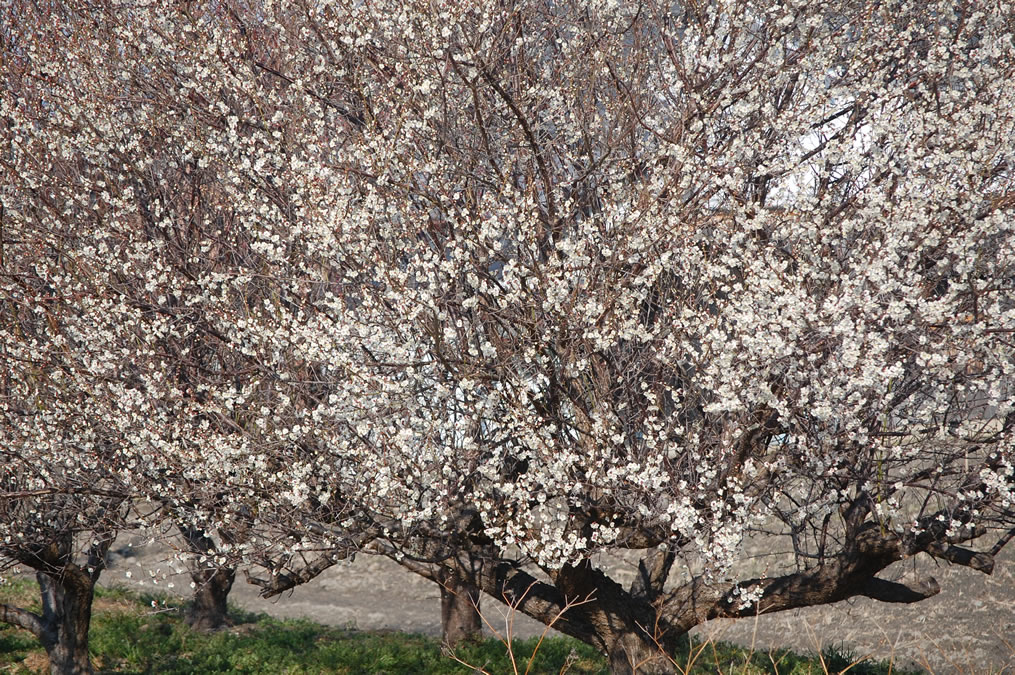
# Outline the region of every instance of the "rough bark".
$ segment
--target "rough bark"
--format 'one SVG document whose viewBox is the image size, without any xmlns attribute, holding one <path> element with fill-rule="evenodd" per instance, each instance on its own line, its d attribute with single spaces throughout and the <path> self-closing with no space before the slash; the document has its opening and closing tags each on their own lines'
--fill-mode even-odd
<svg viewBox="0 0 1015 675">
<path fill-rule="evenodd" d="M 20 563 L 35 569 L 41 597 L 41 611 L 37 613 L 16 607 L 0 605 L 0 620 L 30 631 L 39 641 L 47 653 L 52 675 L 79 675 L 93 673 L 89 656 L 88 641 L 94 587 L 105 564 L 105 556 L 115 536 L 115 531 L 110 529 L 98 529 L 92 532 L 92 544 L 88 547 L 86 561 L 83 566 L 73 562 L 74 536 L 66 532 L 46 544 L 24 549 L 18 559 Z"/>
<path fill-rule="evenodd" d="M 481 592 L 480 585 L 485 561 L 481 557 L 465 554 L 448 558 L 441 564 L 425 563 L 397 555 L 395 549 L 381 542 L 374 542 L 374 548 L 383 552 L 409 570 L 438 584 L 441 598 L 442 641 L 451 647 L 469 640 L 480 640 L 482 636 Z"/>
<path fill-rule="evenodd" d="M 468 640 L 479 640 L 482 636 L 482 618 L 480 614 L 480 591 L 461 570 L 455 569 L 444 573 L 440 582 L 442 637 L 443 643 L 454 646 Z"/>
<path fill-rule="evenodd" d="M 227 598 L 235 578 L 235 570 L 231 568 L 217 568 L 210 567 L 193 570 L 191 576 L 196 585 L 187 616 L 187 622 L 192 628 L 202 631 L 213 631 L 229 625 Z"/>
<path fill-rule="evenodd" d="M 860 594 L 886 602 L 916 603 L 941 591 L 933 578 L 890 580 L 879 579 L 876 575 L 894 562 L 923 551 L 942 558 L 945 550 L 950 560 L 987 572 L 992 568 L 990 556 L 979 553 L 967 555 L 951 542 L 905 541 L 890 533 L 884 533 L 874 522 L 860 525 L 847 548 L 813 569 L 777 577 L 752 579 L 736 584 L 709 582 L 699 577 L 667 594 L 661 593 L 671 559 L 664 551 L 645 558 L 639 568 L 640 573 L 629 592 L 589 563 L 565 567 L 551 575 L 551 583 L 541 582 L 517 567 L 504 563 L 490 566 L 479 584 L 486 593 L 504 600 L 526 614 L 580 640 L 598 647 L 608 656 L 613 673 L 671 673 L 676 669 L 671 659 L 690 628 L 717 617 L 744 617 L 813 605 L 833 603 Z M 742 603 L 737 589 L 761 592 L 757 601 Z"/>
<path fill-rule="evenodd" d="M 41 634 L 37 635 L 46 651 L 50 664 L 50 670 L 53 675 L 89 675 L 93 672 L 89 656 L 88 639 L 94 584 L 89 575 L 74 564 L 64 567 L 59 576 L 38 571 L 37 577 L 42 597 Z"/>
<path fill-rule="evenodd" d="M 377 540 L 373 546 L 374 550 L 388 555 L 411 571 L 438 583 L 456 570 L 469 569 L 468 579 L 478 589 L 508 605 L 512 611 L 518 611 L 559 631 L 600 649 L 610 660 L 612 671 L 623 675 L 637 673 L 649 675 L 674 673 L 675 669 L 669 655 L 674 654 L 684 635 L 673 631 L 646 596 L 632 594 L 587 562 L 577 566 L 568 566 L 552 574 L 552 583 L 541 581 L 512 562 L 494 559 L 491 551 L 466 554 L 425 563 L 399 554 L 393 546 Z M 651 587 L 658 591 L 671 561 L 664 554 L 660 560 L 652 559 Z"/>
<path fill-rule="evenodd" d="M 235 578 L 235 569 L 216 565 L 212 560 L 192 562 L 190 573 L 195 586 L 195 591 L 188 611 L 187 622 L 192 628 L 202 631 L 213 631 L 229 624 L 227 599 Z M 192 552 L 197 553 L 204 557 L 213 556 L 216 550 L 214 541 L 202 530 L 180 524 L 179 529 Z"/>
<path fill-rule="evenodd" d="M 698 577 L 669 593 L 664 600 L 664 610 L 667 617 L 678 630 L 685 632 L 709 619 L 718 618 L 741 618 L 811 606 L 827 604 L 862 595 L 886 602 L 905 603 L 917 602 L 937 594 L 941 589 L 933 578 L 889 582 L 875 576 L 893 563 L 920 552 L 926 552 L 933 542 L 904 542 L 894 534 L 882 533 L 877 523 L 865 523 L 845 549 L 822 564 L 808 570 L 776 577 L 745 580 L 734 586 L 709 583 Z M 969 557 L 971 568 L 986 571 L 992 569 L 984 553 Z M 757 593 L 757 601 L 741 602 L 736 589 Z"/>
<path fill-rule="evenodd" d="M 553 581 L 572 605 L 567 611 L 576 613 L 587 621 L 597 636 L 597 641 L 609 660 L 612 673 L 622 674 L 659 674 L 675 672 L 671 657 L 684 633 L 674 631 L 665 618 L 659 613 L 657 605 L 648 599 L 652 594 L 643 590 L 657 586 L 664 572 L 657 570 L 652 581 L 636 582 L 634 586 L 639 592 L 633 594 L 588 562 L 577 565 L 567 565 L 552 575 Z M 665 554 L 660 559 L 651 561 L 661 567 L 668 567 Z M 586 599 L 590 602 L 574 604 Z"/>
<path fill-rule="evenodd" d="M 644 633 L 632 631 L 618 635 L 614 638 L 607 651 L 611 675 L 670 675 L 677 672 L 671 659 L 665 654 L 660 646 L 644 640 Z"/>
</svg>

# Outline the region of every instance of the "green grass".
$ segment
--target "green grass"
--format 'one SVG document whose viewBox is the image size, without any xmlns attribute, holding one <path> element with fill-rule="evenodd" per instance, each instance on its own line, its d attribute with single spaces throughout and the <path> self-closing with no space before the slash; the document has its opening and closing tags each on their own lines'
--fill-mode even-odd
<svg viewBox="0 0 1015 675">
<path fill-rule="evenodd" d="M 189 629 L 183 621 L 182 603 L 172 598 L 104 588 L 96 593 L 90 642 L 94 662 L 100 672 L 148 674 L 220 673 L 279 674 L 343 673 L 464 675 L 475 672 L 442 653 L 439 641 L 431 637 L 399 633 L 372 632 L 328 627 L 306 620 L 278 620 L 241 611 L 232 613 L 233 627 L 208 636 Z M 732 675 L 800 675 L 842 671 L 854 662 L 848 652 L 828 650 L 819 657 L 805 657 L 787 651 L 751 652 L 729 644 L 689 642 L 676 659 L 679 667 L 697 675 L 724 673 Z M 532 652 L 537 650 L 529 673 L 608 674 L 605 660 L 592 648 L 569 638 L 548 638 L 536 649 L 537 639 L 516 640 L 512 648 L 520 674 L 526 672 Z M 0 624 L 0 673 L 32 674 L 45 667 L 44 653 L 29 633 Z M 504 644 L 492 639 L 459 648 L 455 653 L 459 659 L 495 675 L 515 672 Z M 32 581 L 17 580 L 0 588 L 0 601 L 38 608 L 38 589 Z M 884 663 L 865 662 L 854 666 L 847 672 L 858 675 L 886 675 L 903 672 Z"/>
</svg>

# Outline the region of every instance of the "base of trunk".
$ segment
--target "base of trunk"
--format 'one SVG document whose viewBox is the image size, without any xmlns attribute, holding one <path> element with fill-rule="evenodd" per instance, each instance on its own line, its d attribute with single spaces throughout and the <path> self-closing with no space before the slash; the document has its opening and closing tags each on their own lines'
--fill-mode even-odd
<svg viewBox="0 0 1015 675">
<path fill-rule="evenodd" d="M 444 643 L 453 646 L 468 640 L 480 640 L 482 636 L 482 619 L 479 612 L 480 600 L 480 590 L 456 574 L 448 574 L 440 586 L 441 600 L 442 637 Z"/>
<path fill-rule="evenodd" d="M 42 642 L 47 654 L 52 675 L 89 675 L 93 672 L 88 649 L 88 635 L 94 586 L 88 575 L 74 565 L 63 568 L 61 578 L 56 578 L 40 571 L 37 575 L 42 597 L 42 620 L 48 626 Z"/>
<path fill-rule="evenodd" d="M 230 624 L 228 617 L 227 597 L 235 578 L 235 570 L 227 568 L 201 570 L 192 574 L 196 589 L 187 616 L 187 623 L 193 629 L 206 632 L 217 630 Z"/>
<path fill-rule="evenodd" d="M 612 643 L 607 654 L 610 664 L 611 675 L 671 675 L 677 671 L 673 662 L 663 651 L 659 646 L 648 643 L 636 634 L 628 634 L 616 638 Z"/>
</svg>

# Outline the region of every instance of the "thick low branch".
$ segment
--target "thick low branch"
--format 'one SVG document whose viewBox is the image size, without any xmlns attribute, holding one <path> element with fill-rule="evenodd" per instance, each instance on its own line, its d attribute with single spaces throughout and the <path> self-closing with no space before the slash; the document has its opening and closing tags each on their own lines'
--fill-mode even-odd
<svg viewBox="0 0 1015 675">
<path fill-rule="evenodd" d="M 940 593 L 941 587 L 933 577 L 906 582 L 900 581 L 894 582 L 876 578 L 871 579 L 861 587 L 859 594 L 882 602 L 899 603 L 913 603 L 921 601 Z"/>
<path fill-rule="evenodd" d="M 568 599 L 555 586 L 542 582 L 510 561 L 493 561 L 481 566 L 471 581 L 484 592 L 538 621 L 549 624 L 568 606 Z M 411 571 L 431 580 L 438 579 L 437 568 L 444 567 L 450 569 L 454 562 L 451 558 L 444 563 L 424 564 L 404 556 L 392 558 Z M 559 619 L 558 629 L 581 640 L 594 640 L 594 630 L 569 615 Z"/>
<path fill-rule="evenodd" d="M 647 598 L 636 596 L 628 592 L 618 583 L 586 560 L 579 565 L 566 565 L 554 574 L 552 578 L 557 588 L 569 598 L 591 598 L 595 601 L 584 605 L 573 612 L 594 628 L 600 639 L 613 639 L 620 635 L 638 633 L 645 642 L 657 645 L 669 654 L 677 647 L 676 640 L 686 632 L 673 626 L 667 617 L 662 615 L 658 606 Z"/>
<path fill-rule="evenodd" d="M 992 572 L 994 560 L 990 554 L 972 551 L 949 543 L 944 531 L 934 540 L 925 534 L 915 541 L 904 542 L 895 534 L 882 532 L 879 526 L 868 521 L 846 549 L 815 568 L 774 578 L 757 578 L 744 581 L 732 586 L 709 583 L 699 577 L 677 589 L 666 598 L 664 605 L 666 616 L 674 625 L 685 631 L 709 619 L 722 617 L 737 618 L 835 602 L 858 595 L 886 602 L 913 603 L 940 593 L 939 584 L 932 578 L 903 582 L 891 582 L 875 577 L 879 572 L 898 560 L 922 552 L 987 573 Z"/>
<path fill-rule="evenodd" d="M 877 525 L 870 525 L 858 535 L 849 550 L 812 569 L 772 578 L 753 578 L 734 585 L 711 583 L 699 577 L 683 585 L 667 596 L 664 602 L 664 614 L 678 630 L 685 632 L 709 619 L 718 618 L 740 618 L 804 607 L 833 603 L 863 593 L 866 584 L 880 571 L 903 557 L 903 548 L 897 536 L 882 535 Z"/>
<path fill-rule="evenodd" d="M 986 574 L 992 574 L 995 562 L 993 556 L 988 553 L 978 552 L 958 546 L 943 544 L 935 542 L 927 546 L 925 550 L 931 556 L 971 568 Z"/>
<path fill-rule="evenodd" d="M 0 604 L 0 621 L 26 630 L 30 632 L 37 638 L 42 640 L 48 631 L 46 625 L 41 616 L 27 610 L 17 607 L 5 604 Z"/>
<path fill-rule="evenodd" d="M 992 556 L 997 555 L 1015 536 L 1015 528 L 1010 528 L 1005 534 L 1001 536 L 991 549 L 990 554 Z"/>
<path fill-rule="evenodd" d="M 308 582 L 339 562 L 352 557 L 377 537 L 378 529 L 371 526 L 353 536 L 348 536 L 348 533 L 326 524 L 311 522 L 304 525 L 311 533 L 320 536 L 335 536 L 340 538 L 341 546 L 336 545 L 325 555 L 305 564 L 299 570 L 281 571 L 283 565 L 273 566 L 270 561 L 263 566 L 271 571 L 271 577 L 267 579 L 253 576 L 244 569 L 246 581 L 261 588 L 260 595 L 265 598 L 273 597 L 304 583 Z"/>
<path fill-rule="evenodd" d="M 490 596 L 507 604 L 512 608 L 546 625 L 552 625 L 556 629 L 570 636 L 589 644 L 601 644 L 600 637 L 594 625 L 588 621 L 583 607 L 568 609 L 570 603 L 581 601 L 584 597 L 568 597 L 555 586 L 541 581 L 526 572 L 513 563 L 505 561 L 483 565 L 474 579 L 475 585 Z"/>
<path fill-rule="evenodd" d="M 422 562 L 406 556 L 388 542 L 381 540 L 376 540 L 369 545 L 368 549 L 388 557 L 410 571 L 416 574 L 436 583 L 440 583 L 441 577 L 435 564 L 431 562 Z"/>
<path fill-rule="evenodd" d="M 288 572 L 273 572 L 269 578 L 252 577 L 247 569 L 244 572 L 247 582 L 260 587 L 260 595 L 264 598 L 270 598 L 292 589 L 315 578 L 329 568 L 336 564 L 345 557 L 336 555 L 318 558 L 299 569 Z"/>
</svg>

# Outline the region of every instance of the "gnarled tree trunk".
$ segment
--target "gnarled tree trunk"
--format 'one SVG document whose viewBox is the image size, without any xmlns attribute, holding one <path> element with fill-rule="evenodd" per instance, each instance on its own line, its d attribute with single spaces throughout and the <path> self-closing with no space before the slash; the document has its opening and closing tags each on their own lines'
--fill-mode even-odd
<svg viewBox="0 0 1015 675">
<path fill-rule="evenodd" d="M 449 558 L 439 565 L 420 562 L 405 556 L 397 555 L 395 549 L 380 541 L 374 541 L 373 545 L 404 567 L 421 576 L 438 584 L 441 598 L 442 641 L 451 647 L 467 640 L 481 640 L 483 621 L 480 608 L 482 584 L 486 583 L 483 578 L 490 573 L 482 557 L 466 552 Z M 270 590 L 272 595 L 292 586 L 286 583 Z"/>
<path fill-rule="evenodd" d="M 593 566 L 588 560 L 576 565 L 566 565 L 552 576 L 557 587 L 572 604 L 585 599 L 591 600 L 586 604 L 577 604 L 567 611 L 575 613 L 575 619 L 583 620 L 595 634 L 594 642 L 599 643 L 610 663 L 611 673 L 618 675 L 662 675 L 676 672 L 670 657 L 674 653 L 677 640 L 683 633 L 674 633 L 658 613 L 651 600 L 657 580 L 652 580 L 645 589 L 646 580 L 638 579 L 631 591 L 626 590 Z"/>
<path fill-rule="evenodd" d="M 204 631 L 213 631 L 229 624 L 227 602 L 227 598 L 235 577 L 235 570 L 231 568 L 222 568 L 206 567 L 192 570 L 191 576 L 196 586 L 187 617 L 187 623 L 194 629 Z"/>
<path fill-rule="evenodd" d="M 196 561 L 191 564 L 190 574 L 196 588 L 188 611 L 187 622 L 194 629 L 204 631 L 213 631 L 229 624 L 228 615 L 227 598 L 235 578 L 235 569 L 216 565 L 213 561 L 207 560 L 203 562 Z M 180 524 L 179 529 L 193 552 L 206 556 L 214 555 L 216 548 L 213 540 L 202 530 Z"/>
<path fill-rule="evenodd" d="M 480 590 L 469 580 L 469 576 L 457 569 L 446 571 L 439 583 L 441 600 L 442 642 L 452 646 L 468 640 L 479 640 L 482 636 L 482 619 L 480 613 Z"/>
<path fill-rule="evenodd" d="M 646 634 L 641 631 L 632 630 L 618 634 L 613 638 L 606 651 L 610 666 L 610 672 L 614 675 L 670 675 L 676 672 L 672 662 L 662 650 L 660 646 L 651 641 Z"/>
<path fill-rule="evenodd" d="M 19 561 L 35 569 L 40 589 L 42 609 L 39 613 L 13 606 L 0 604 L 0 620 L 31 632 L 46 650 L 52 675 L 79 675 L 92 673 L 88 645 L 88 639 L 94 588 L 105 563 L 105 555 L 115 536 L 113 530 L 96 530 L 92 535 L 94 543 L 88 548 L 87 562 L 82 566 L 72 562 L 74 539 L 72 534 L 63 534 L 47 544 L 24 552 Z"/>
<path fill-rule="evenodd" d="M 41 572 L 36 573 L 42 597 L 41 632 L 38 636 L 47 653 L 52 675 L 79 675 L 92 673 L 88 647 L 88 634 L 90 623 L 94 584 L 89 575 L 75 565 L 69 565 L 60 571 L 59 575 Z"/>
</svg>

